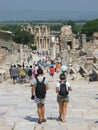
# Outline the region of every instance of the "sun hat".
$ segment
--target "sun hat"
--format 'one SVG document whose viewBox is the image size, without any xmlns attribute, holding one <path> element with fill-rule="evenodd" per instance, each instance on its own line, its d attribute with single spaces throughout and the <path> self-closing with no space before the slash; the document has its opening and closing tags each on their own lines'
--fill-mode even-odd
<svg viewBox="0 0 98 130">
<path fill-rule="evenodd" d="M 62 72 L 66 72 L 68 69 L 69 68 L 65 65 L 62 65 L 60 69 L 61 69 Z"/>
</svg>

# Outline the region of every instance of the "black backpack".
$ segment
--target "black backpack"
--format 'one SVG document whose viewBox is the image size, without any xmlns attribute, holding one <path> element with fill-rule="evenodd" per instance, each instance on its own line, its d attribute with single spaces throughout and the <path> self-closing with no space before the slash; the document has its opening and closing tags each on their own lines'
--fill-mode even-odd
<svg viewBox="0 0 98 130">
<path fill-rule="evenodd" d="M 32 69 L 29 69 L 28 72 L 28 76 L 32 76 Z"/>
<path fill-rule="evenodd" d="M 69 93 L 66 87 L 66 82 L 61 83 L 60 81 L 60 88 L 59 95 L 66 97 L 67 97 L 68 93 Z"/>
<path fill-rule="evenodd" d="M 44 99 L 46 95 L 46 85 L 44 84 L 45 78 L 45 76 L 42 81 L 42 82 L 39 81 L 37 77 L 35 77 L 37 82 L 35 89 L 35 93 L 37 97 L 37 98 Z"/>
</svg>

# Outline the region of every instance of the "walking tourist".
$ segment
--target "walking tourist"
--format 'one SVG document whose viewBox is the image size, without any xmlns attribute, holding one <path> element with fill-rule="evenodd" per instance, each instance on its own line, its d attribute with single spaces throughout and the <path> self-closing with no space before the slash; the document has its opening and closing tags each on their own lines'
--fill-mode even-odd
<svg viewBox="0 0 98 130">
<path fill-rule="evenodd" d="M 46 92 L 49 88 L 48 84 L 47 79 L 46 77 L 43 77 L 43 70 L 42 69 L 38 69 L 37 72 L 38 76 L 34 78 L 33 79 L 31 83 L 32 88 L 31 89 L 32 95 L 31 100 L 33 97 L 36 104 L 37 104 L 38 114 L 39 120 L 38 118 L 38 123 L 41 124 L 41 123 L 46 121 L 45 116 L 45 105 L 44 107 L 46 96 Z"/>
<path fill-rule="evenodd" d="M 67 74 L 68 67 L 65 65 L 63 65 L 59 68 L 61 69 L 61 73 Z"/>
<path fill-rule="evenodd" d="M 10 77 L 12 82 L 12 77 L 13 79 L 12 75 L 12 71 L 13 65 L 11 65 L 11 67 L 9 69 Z"/>
<path fill-rule="evenodd" d="M 18 71 L 17 70 L 16 65 L 14 65 L 11 70 L 11 75 L 13 79 L 13 84 L 16 84 L 17 79 L 18 75 Z"/>
<path fill-rule="evenodd" d="M 55 80 L 54 79 L 54 75 L 55 71 L 54 66 L 51 66 L 49 69 L 50 73 L 49 71 L 51 77 L 51 81 Z"/>
<path fill-rule="evenodd" d="M 32 78 L 32 66 L 31 64 L 28 70 L 29 82 Z"/>
<path fill-rule="evenodd" d="M 56 64 L 56 72 L 59 73 L 60 71 L 60 63 L 58 61 Z"/>
<path fill-rule="evenodd" d="M 57 101 L 59 105 L 59 120 L 63 122 L 67 121 L 66 120 L 66 117 L 67 107 L 69 100 L 69 95 L 68 97 L 69 91 L 73 91 L 72 90 L 70 83 L 67 81 L 66 80 L 66 76 L 63 72 L 61 75 L 60 73 L 60 80 L 61 81 L 57 82 L 56 86 L 57 100 Z"/>
</svg>

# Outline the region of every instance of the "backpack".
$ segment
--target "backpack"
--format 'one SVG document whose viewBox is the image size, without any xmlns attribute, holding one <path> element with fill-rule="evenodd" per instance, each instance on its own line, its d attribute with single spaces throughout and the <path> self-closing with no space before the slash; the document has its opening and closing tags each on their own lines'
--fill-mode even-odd
<svg viewBox="0 0 98 130">
<path fill-rule="evenodd" d="M 26 74 L 24 69 L 20 70 L 20 76 L 25 76 Z"/>
<path fill-rule="evenodd" d="M 45 78 L 45 76 L 41 82 L 40 82 L 37 77 L 35 77 L 37 82 L 36 84 L 35 93 L 37 97 L 37 98 L 44 99 L 46 95 L 46 85 L 44 84 Z"/>
<path fill-rule="evenodd" d="M 67 97 L 68 93 L 68 91 L 66 87 L 66 82 L 62 83 L 60 81 L 60 88 L 59 95 L 66 97 Z"/>
<path fill-rule="evenodd" d="M 32 76 L 32 69 L 29 69 L 28 72 L 28 76 Z"/>
</svg>

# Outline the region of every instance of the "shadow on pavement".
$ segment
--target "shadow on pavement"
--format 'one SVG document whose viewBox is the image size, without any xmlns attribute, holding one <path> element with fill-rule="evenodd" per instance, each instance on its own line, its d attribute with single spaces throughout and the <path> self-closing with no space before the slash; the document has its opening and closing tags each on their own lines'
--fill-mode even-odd
<svg viewBox="0 0 98 130">
<path fill-rule="evenodd" d="M 47 120 L 58 120 L 58 118 L 54 117 L 47 117 Z"/>
<path fill-rule="evenodd" d="M 37 122 L 38 120 L 38 118 L 32 118 L 31 116 L 27 116 L 25 117 L 24 118 L 24 119 L 32 122 Z"/>
</svg>

